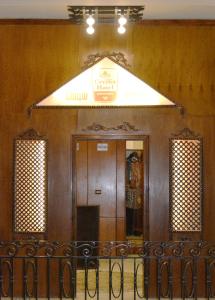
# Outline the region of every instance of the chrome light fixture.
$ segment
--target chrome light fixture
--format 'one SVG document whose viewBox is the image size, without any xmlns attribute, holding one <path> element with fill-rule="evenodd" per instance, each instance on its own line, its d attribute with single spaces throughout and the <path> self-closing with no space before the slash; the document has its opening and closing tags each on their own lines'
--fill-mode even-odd
<svg viewBox="0 0 215 300">
<path fill-rule="evenodd" d="M 123 15 L 121 14 L 118 20 L 119 26 L 117 30 L 119 34 L 124 34 L 126 31 L 125 25 L 127 24 L 127 18 Z"/>
<path fill-rule="evenodd" d="M 92 35 L 95 31 L 94 25 L 102 23 L 105 24 L 118 24 L 117 30 L 119 34 L 124 34 L 126 31 L 126 27 L 127 23 L 138 23 L 142 21 L 143 17 L 144 6 L 68 6 L 69 18 L 73 24 L 82 24 L 86 23 L 88 26 L 86 30 L 88 34 Z"/>
<path fill-rule="evenodd" d="M 86 30 L 86 32 L 90 35 L 94 34 L 95 30 L 93 26 L 95 23 L 95 18 L 91 15 L 89 15 L 86 20 L 86 22 L 88 26 Z"/>
</svg>

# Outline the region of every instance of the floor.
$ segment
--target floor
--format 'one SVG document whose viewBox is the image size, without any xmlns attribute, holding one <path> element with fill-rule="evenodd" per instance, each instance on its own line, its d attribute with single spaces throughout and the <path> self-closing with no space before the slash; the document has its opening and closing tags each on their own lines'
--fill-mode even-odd
<svg viewBox="0 0 215 300">
<path fill-rule="evenodd" d="M 89 270 L 87 273 L 83 270 L 79 270 L 77 276 L 77 298 L 75 298 L 79 300 L 88 299 L 97 299 L 101 300 L 120 299 L 128 300 L 137 299 L 143 299 L 143 270 L 142 259 L 137 257 L 135 258 L 127 258 L 122 260 L 118 259 L 111 258 L 111 260 L 107 259 L 101 260 L 99 266 L 99 275 L 97 279 L 99 286 L 99 299 L 96 290 L 96 270 L 94 269 Z M 134 268 L 136 268 L 136 274 L 137 286 L 138 290 L 136 293 L 136 298 L 134 298 Z M 85 299 L 85 287 L 88 287 L 87 296 Z M 112 270 L 112 279 L 111 281 L 110 274 Z M 123 273 L 123 279 L 120 277 Z M 141 295 L 138 298 L 138 292 Z"/>
</svg>

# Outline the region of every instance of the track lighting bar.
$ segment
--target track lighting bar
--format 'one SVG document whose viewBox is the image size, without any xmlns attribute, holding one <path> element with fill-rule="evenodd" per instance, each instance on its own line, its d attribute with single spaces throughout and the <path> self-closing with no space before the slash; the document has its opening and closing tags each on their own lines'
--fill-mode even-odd
<svg viewBox="0 0 215 300">
<path fill-rule="evenodd" d="M 69 18 L 73 24 L 83 24 L 89 15 L 94 16 L 96 23 L 115 23 L 121 14 L 122 15 L 126 17 L 128 22 L 140 22 L 143 18 L 143 16 L 144 6 L 68 6 L 69 16 Z"/>
</svg>

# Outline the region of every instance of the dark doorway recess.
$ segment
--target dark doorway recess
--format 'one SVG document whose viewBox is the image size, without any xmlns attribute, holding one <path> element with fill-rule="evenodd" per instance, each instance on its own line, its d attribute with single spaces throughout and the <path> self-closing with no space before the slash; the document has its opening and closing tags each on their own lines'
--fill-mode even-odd
<svg viewBox="0 0 215 300">
<path fill-rule="evenodd" d="M 87 248 L 86 247 L 87 241 L 96 241 L 98 240 L 99 232 L 99 206 L 78 206 L 77 209 L 77 237 L 78 245 L 77 254 L 79 258 L 78 260 L 77 258 L 77 267 L 80 268 L 96 268 L 97 264 L 97 260 L 95 259 L 85 259 L 83 258 L 84 252 Z M 98 256 L 99 254 L 98 249 L 94 248 L 92 251 L 91 255 L 94 256 Z"/>
<path fill-rule="evenodd" d="M 96 241 L 98 240 L 99 232 L 99 206 L 78 206 L 77 209 L 77 241 Z"/>
</svg>

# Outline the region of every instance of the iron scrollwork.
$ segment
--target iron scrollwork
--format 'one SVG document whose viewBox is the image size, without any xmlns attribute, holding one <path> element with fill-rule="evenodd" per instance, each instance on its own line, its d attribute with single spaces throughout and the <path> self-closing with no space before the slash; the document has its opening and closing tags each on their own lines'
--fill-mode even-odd
<svg viewBox="0 0 215 300">
<path fill-rule="evenodd" d="M 198 270 L 202 268 L 203 275 L 201 284 L 206 286 L 205 295 L 208 298 L 214 297 L 215 290 L 213 285 L 215 265 L 214 244 L 200 241 L 196 242 L 173 242 L 169 241 L 163 242 L 145 241 L 141 246 L 134 243 L 110 241 L 106 242 L 85 242 L 73 241 L 65 243 L 56 241 L 53 242 L 35 240 L 29 241 L 0 242 L 0 261 L 1 291 L 1 297 L 15 297 L 16 284 L 23 286 L 22 298 L 31 297 L 35 298 L 39 297 L 40 284 L 39 275 L 42 271 L 46 279 L 47 298 L 52 295 L 53 280 L 59 281 L 57 287 L 60 298 L 74 298 L 76 293 L 86 295 L 90 298 L 97 299 L 102 292 L 108 293 L 111 299 L 123 298 L 126 293 L 133 293 L 130 299 L 145 298 L 150 297 L 152 278 L 156 279 L 156 297 L 161 298 L 167 297 L 171 299 L 175 294 L 174 288 L 177 283 L 180 288 L 181 294 L 177 297 L 186 298 L 195 298 L 200 297 L 199 291 L 200 277 Z M 80 269 L 78 263 L 81 259 L 84 263 Z M 16 277 L 19 272 L 22 276 Z M 5 282 L 10 283 L 5 286 Z"/>
</svg>

